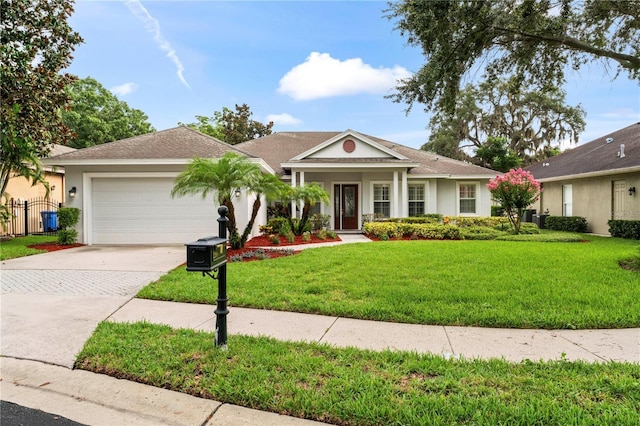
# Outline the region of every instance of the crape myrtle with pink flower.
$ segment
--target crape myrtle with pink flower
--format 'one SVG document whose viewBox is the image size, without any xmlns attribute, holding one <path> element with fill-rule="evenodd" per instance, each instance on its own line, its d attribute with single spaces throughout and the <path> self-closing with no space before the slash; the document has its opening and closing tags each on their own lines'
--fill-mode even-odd
<svg viewBox="0 0 640 426">
<path fill-rule="evenodd" d="M 520 230 L 521 218 L 526 208 L 538 200 L 539 195 L 542 191 L 540 184 L 533 176 L 530 172 L 517 168 L 519 169 L 512 169 L 503 175 L 490 180 L 487 186 L 492 196 L 493 200 L 499 203 L 504 210 L 514 228 L 515 234 L 519 234 Z"/>
</svg>

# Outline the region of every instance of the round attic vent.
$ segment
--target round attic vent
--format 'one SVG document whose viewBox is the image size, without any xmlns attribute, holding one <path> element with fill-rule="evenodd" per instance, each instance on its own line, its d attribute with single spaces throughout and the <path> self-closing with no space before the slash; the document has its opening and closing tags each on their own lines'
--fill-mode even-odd
<svg viewBox="0 0 640 426">
<path fill-rule="evenodd" d="M 348 153 L 352 153 L 355 149 L 356 146 L 354 141 L 350 139 L 343 141 L 343 147 L 344 151 Z"/>
</svg>

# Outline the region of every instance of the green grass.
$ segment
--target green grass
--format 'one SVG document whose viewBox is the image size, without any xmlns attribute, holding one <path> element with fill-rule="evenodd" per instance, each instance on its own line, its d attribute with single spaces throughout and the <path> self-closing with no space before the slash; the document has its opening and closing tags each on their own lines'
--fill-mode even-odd
<svg viewBox="0 0 640 426">
<path fill-rule="evenodd" d="M 502 360 L 446 360 L 442 357 L 404 352 L 377 352 L 354 349 L 339 349 L 324 345 L 276 341 L 272 339 L 230 335 L 227 351 L 213 349 L 213 334 L 143 323 L 129 324 L 101 323 L 78 357 L 77 367 L 227 403 L 341 425 L 461 425 L 636 425 L 640 423 L 640 365 L 628 363 L 593 364 L 567 361 L 510 363 Z"/>
<path fill-rule="evenodd" d="M 27 236 L 25 237 L 18 237 L 5 241 L 0 242 L 0 260 L 5 260 L 41 253 L 46 252 L 43 250 L 39 250 L 28 248 L 28 245 L 38 244 L 57 241 L 57 236 Z"/>
<path fill-rule="evenodd" d="M 257 262 L 231 263 L 227 265 L 227 282 L 230 305 L 322 314 L 365 319 L 423 324 L 548 329 L 577 328 L 623 328 L 640 326 L 640 274 L 620 267 L 618 262 L 637 253 L 638 241 L 588 236 L 589 242 L 575 243 L 542 243 L 535 241 L 394 241 L 344 245 L 306 250 L 294 256 Z M 215 281 L 196 273 L 188 273 L 180 267 L 142 290 L 137 297 L 174 301 L 215 304 L 217 294 Z"/>
</svg>

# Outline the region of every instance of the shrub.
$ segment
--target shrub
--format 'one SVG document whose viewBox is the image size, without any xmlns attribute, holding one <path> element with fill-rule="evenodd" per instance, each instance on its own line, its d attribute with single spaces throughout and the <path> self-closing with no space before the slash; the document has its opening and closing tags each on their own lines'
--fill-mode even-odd
<svg viewBox="0 0 640 426">
<path fill-rule="evenodd" d="M 79 219 L 80 209 L 71 207 L 63 207 L 58 209 L 57 213 L 58 219 L 58 224 L 59 228 L 64 229 L 68 228 L 73 227 L 78 223 Z"/>
<path fill-rule="evenodd" d="M 520 234 L 539 234 L 540 232 L 539 227 L 534 223 L 530 223 L 524 222 L 526 223 L 521 223 Z"/>
<path fill-rule="evenodd" d="M 387 220 L 391 222 L 402 223 L 414 224 L 419 223 L 440 223 L 442 219 L 442 215 L 428 215 L 430 216 L 425 215 L 425 216 L 412 217 L 402 218 L 392 218 Z"/>
<path fill-rule="evenodd" d="M 62 229 L 64 230 L 59 230 L 57 234 L 57 238 L 58 244 L 63 245 L 70 245 L 75 244 L 77 240 L 78 232 L 76 229 Z"/>
<path fill-rule="evenodd" d="M 308 231 L 307 231 L 302 234 L 302 238 L 304 242 L 309 242 L 311 239 L 311 233 Z"/>
<path fill-rule="evenodd" d="M 316 235 L 319 239 L 324 240 L 327 238 L 327 231 L 325 230 L 321 230 L 317 232 Z"/>
<path fill-rule="evenodd" d="M 266 226 L 270 228 L 270 233 L 280 235 L 286 235 L 286 233 L 291 232 L 291 228 L 288 219 L 284 217 L 276 217 L 269 220 Z"/>
<path fill-rule="evenodd" d="M 490 217 L 482 216 L 478 217 L 456 216 L 445 216 L 442 223 L 454 225 L 461 227 L 476 226 L 493 227 L 500 230 L 507 230 L 510 226 L 510 220 L 506 217 L 496 217 L 492 216 Z"/>
<path fill-rule="evenodd" d="M 609 227 L 609 231 L 612 237 L 615 237 L 629 239 L 636 239 L 640 240 L 640 220 L 609 220 L 608 223 Z"/>
<path fill-rule="evenodd" d="M 545 227 L 550 230 L 562 231 L 569 232 L 578 232 L 582 233 L 587 232 L 587 222 L 586 218 L 577 216 L 547 216 L 545 223 Z"/>
<path fill-rule="evenodd" d="M 316 231 L 328 228 L 330 224 L 331 219 L 331 215 L 315 214 L 310 217 L 311 230 Z"/>
<path fill-rule="evenodd" d="M 270 243 L 277 245 L 281 244 L 280 243 L 280 239 L 278 235 L 274 234 L 273 234 L 269 236 L 269 239 Z"/>
<path fill-rule="evenodd" d="M 79 222 L 80 209 L 71 207 L 62 207 L 64 208 L 59 208 L 57 213 L 59 230 L 57 236 L 58 243 L 61 245 L 71 245 L 76 243 L 78 234 L 77 229 L 66 229 L 69 228 L 73 228 Z"/>
<path fill-rule="evenodd" d="M 420 238 L 433 239 L 461 239 L 460 231 L 458 227 L 450 225 L 446 225 L 427 223 L 412 224 L 388 222 L 371 222 L 364 225 L 365 234 L 369 234 L 381 239 L 388 238 L 400 238 L 404 236 L 410 236 L 414 235 Z"/>
<path fill-rule="evenodd" d="M 505 232 L 500 230 L 495 229 L 490 227 L 478 226 L 470 226 L 466 227 L 460 228 L 460 233 L 462 237 L 466 240 L 489 240 L 496 239 L 497 237 L 505 234 Z"/>
<path fill-rule="evenodd" d="M 290 243 L 294 243 L 295 239 L 295 235 L 294 233 L 290 231 L 285 236 L 288 242 Z"/>
<path fill-rule="evenodd" d="M 327 232 L 326 230 L 326 234 L 329 239 L 336 239 L 337 237 L 337 233 L 333 231 L 328 230 Z"/>
<path fill-rule="evenodd" d="M 504 216 L 504 212 L 505 212 L 504 208 L 501 206 L 497 206 L 493 205 L 495 206 L 491 206 L 491 216 L 494 217 L 499 217 Z"/>
</svg>

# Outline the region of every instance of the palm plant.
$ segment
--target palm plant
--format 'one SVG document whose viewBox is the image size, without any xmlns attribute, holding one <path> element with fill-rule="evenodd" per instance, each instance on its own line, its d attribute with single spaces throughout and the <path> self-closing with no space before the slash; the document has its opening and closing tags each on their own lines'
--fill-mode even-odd
<svg viewBox="0 0 640 426">
<path fill-rule="evenodd" d="M 238 232 L 234 206 L 232 201 L 232 197 L 236 190 L 253 185 L 253 182 L 258 181 L 261 174 L 260 167 L 247 158 L 233 152 L 229 152 L 217 159 L 194 158 L 183 172 L 178 175 L 171 193 L 172 197 L 196 194 L 201 194 L 204 200 L 209 194 L 215 193 L 219 204 L 228 207 L 228 219 L 227 226 L 231 248 L 241 248 L 243 244 Z"/>
<path fill-rule="evenodd" d="M 262 196 L 264 195 L 267 201 L 280 199 L 285 194 L 286 194 L 290 187 L 279 179 L 277 175 L 261 174 L 252 176 L 247 185 L 249 191 L 254 193 L 256 197 L 253 203 L 251 217 L 240 238 L 241 246 L 244 247 L 252 228 L 262 203 Z"/>
<path fill-rule="evenodd" d="M 293 188 L 289 188 L 286 198 L 290 201 L 296 204 L 302 202 L 303 206 L 302 214 L 300 219 L 296 224 L 290 214 L 288 217 L 289 223 L 292 230 L 296 235 L 302 235 L 309 221 L 311 209 L 317 202 L 330 203 L 330 197 L 328 193 L 323 187 L 316 183 L 311 183 Z"/>
</svg>

